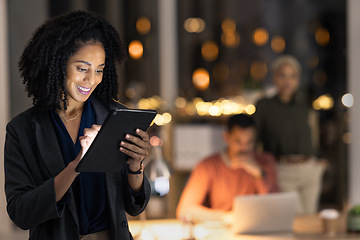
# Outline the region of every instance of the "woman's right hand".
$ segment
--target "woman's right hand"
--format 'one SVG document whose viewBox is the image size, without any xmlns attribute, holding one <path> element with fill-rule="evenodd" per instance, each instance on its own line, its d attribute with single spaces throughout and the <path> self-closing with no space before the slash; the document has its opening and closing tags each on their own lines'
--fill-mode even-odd
<svg viewBox="0 0 360 240">
<path fill-rule="evenodd" d="M 85 128 L 84 131 L 84 135 L 79 137 L 79 140 L 82 148 L 80 152 L 75 160 L 79 163 L 87 151 L 97 135 L 100 130 L 101 126 L 102 125 L 98 125 L 94 124 L 91 128 Z"/>
</svg>

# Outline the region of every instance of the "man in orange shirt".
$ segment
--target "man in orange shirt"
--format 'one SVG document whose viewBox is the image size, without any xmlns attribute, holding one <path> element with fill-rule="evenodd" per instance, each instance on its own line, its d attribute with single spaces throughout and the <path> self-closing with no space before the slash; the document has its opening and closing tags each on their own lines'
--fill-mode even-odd
<svg viewBox="0 0 360 240">
<path fill-rule="evenodd" d="M 222 152 L 209 157 L 200 162 L 194 169 L 182 194 L 177 209 L 177 218 L 184 218 L 191 217 L 200 220 L 221 220 L 227 212 L 231 211 L 234 197 L 238 195 L 257 194 L 264 194 L 278 191 L 276 176 L 275 162 L 272 156 L 268 154 L 259 154 L 254 152 L 256 133 L 254 120 L 251 117 L 244 114 L 238 114 L 229 118 L 227 125 L 227 129 L 224 133 L 224 139 L 228 147 Z"/>
</svg>

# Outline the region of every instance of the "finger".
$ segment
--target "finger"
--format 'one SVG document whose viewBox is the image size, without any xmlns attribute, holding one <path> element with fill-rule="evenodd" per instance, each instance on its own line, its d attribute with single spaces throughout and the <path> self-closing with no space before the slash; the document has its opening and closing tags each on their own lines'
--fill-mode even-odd
<svg viewBox="0 0 360 240">
<path fill-rule="evenodd" d="M 127 149 L 123 147 L 120 147 L 120 151 L 132 158 L 137 161 L 140 161 L 144 159 L 144 156 L 138 154 Z"/>
<path fill-rule="evenodd" d="M 84 131 L 84 136 L 89 136 L 87 137 L 95 138 L 98 132 L 98 131 L 95 130 L 91 128 L 89 129 L 90 128 L 85 128 Z"/>
<path fill-rule="evenodd" d="M 86 136 L 80 136 L 79 139 L 80 143 L 82 147 L 89 147 L 91 144 L 93 140 L 93 138 Z"/>
<path fill-rule="evenodd" d="M 139 147 L 133 144 L 122 141 L 120 144 L 122 148 L 123 147 L 133 152 L 144 156 L 144 157 L 147 156 L 148 152 L 147 150 Z"/>
<path fill-rule="evenodd" d="M 128 134 L 124 137 L 128 140 L 141 148 L 143 148 L 147 150 L 151 149 L 150 148 L 150 144 L 149 142 L 145 142 L 145 141 L 137 137 L 133 136 L 129 134 Z"/>
<path fill-rule="evenodd" d="M 146 142 L 149 141 L 149 136 L 147 132 L 143 131 L 140 129 L 136 129 L 136 133 Z"/>
<path fill-rule="evenodd" d="M 101 125 L 99 125 L 93 124 L 91 128 L 92 129 L 96 130 L 97 132 L 100 131 L 101 127 Z"/>
</svg>

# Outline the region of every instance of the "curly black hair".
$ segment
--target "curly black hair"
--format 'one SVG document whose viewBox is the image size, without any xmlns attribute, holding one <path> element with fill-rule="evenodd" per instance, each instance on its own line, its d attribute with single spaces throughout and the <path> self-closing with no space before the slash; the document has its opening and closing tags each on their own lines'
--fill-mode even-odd
<svg viewBox="0 0 360 240">
<path fill-rule="evenodd" d="M 104 105 L 109 106 L 113 98 L 117 101 L 118 83 L 116 69 L 116 64 L 121 62 L 126 58 L 126 54 L 118 33 L 113 26 L 108 23 L 103 17 L 83 11 L 76 11 L 68 14 L 56 17 L 49 20 L 42 25 L 37 29 L 25 48 L 19 62 L 19 69 L 27 92 L 29 97 L 33 96 L 33 105 L 40 110 L 61 109 L 62 105 L 66 110 L 67 102 L 67 94 L 65 88 L 66 67 L 69 57 L 75 53 L 86 43 L 90 41 L 100 42 L 104 48 L 105 52 L 105 65 L 102 82 L 97 87 L 93 93 Z"/>
</svg>

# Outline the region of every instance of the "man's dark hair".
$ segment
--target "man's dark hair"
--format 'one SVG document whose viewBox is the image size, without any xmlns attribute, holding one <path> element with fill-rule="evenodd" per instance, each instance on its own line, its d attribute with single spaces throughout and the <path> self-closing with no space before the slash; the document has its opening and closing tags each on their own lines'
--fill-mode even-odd
<svg viewBox="0 0 360 240">
<path fill-rule="evenodd" d="M 255 127 L 255 123 L 254 119 L 250 116 L 245 114 L 236 114 L 238 115 L 234 115 L 229 118 L 227 124 L 227 131 L 230 133 L 235 126 L 242 128 L 246 128 Z"/>
<path fill-rule="evenodd" d="M 96 96 L 103 104 L 109 106 L 112 99 L 117 100 L 118 84 L 116 69 L 116 63 L 121 63 L 126 57 L 125 50 L 118 34 L 114 27 L 109 24 L 104 18 L 84 11 L 76 11 L 68 14 L 56 17 L 47 21 L 37 29 L 27 45 L 19 61 L 19 69 L 29 97 L 33 96 L 33 103 L 35 107 L 41 110 L 56 109 L 61 109 L 61 104 L 66 110 L 67 100 L 67 94 L 65 88 L 65 83 L 67 62 L 70 56 L 77 52 L 81 47 L 90 42 L 100 42 L 105 50 L 105 66 L 102 81 L 96 88 L 92 94 Z"/>
</svg>

